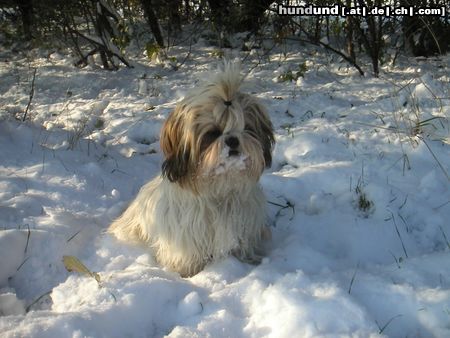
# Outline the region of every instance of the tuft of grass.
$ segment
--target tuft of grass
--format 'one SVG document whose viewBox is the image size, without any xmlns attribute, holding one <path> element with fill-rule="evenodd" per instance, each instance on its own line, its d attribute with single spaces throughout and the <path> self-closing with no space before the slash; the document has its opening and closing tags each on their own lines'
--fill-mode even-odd
<svg viewBox="0 0 450 338">
<path fill-rule="evenodd" d="M 437 116 L 423 120 L 417 119 L 414 121 L 410 132 L 412 136 L 416 136 L 425 134 L 425 130 L 428 128 L 434 131 L 438 130 L 438 127 L 432 122 L 438 122 L 443 130 L 443 128 L 445 128 L 443 124 L 443 121 L 445 121 L 444 117 L 438 116 Z"/>
<path fill-rule="evenodd" d="M 405 86 L 398 87 L 398 92 L 392 94 L 393 102 L 393 106 L 397 108 L 392 112 L 392 116 L 394 124 L 386 129 L 396 133 L 399 140 L 401 141 L 402 151 L 405 157 L 407 157 L 402 145 L 405 141 L 415 148 L 421 143 L 425 145 L 446 178 L 450 183 L 450 175 L 439 159 L 434 153 L 429 145 L 429 141 L 437 141 L 446 142 L 446 135 L 450 127 L 450 122 L 442 101 L 443 97 L 438 96 L 421 78 L 418 83 L 414 83 L 414 80 L 409 81 Z M 428 108 L 425 112 L 419 98 L 416 95 L 414 90 L 418 84 L 423 84 L 431 96 L 431 99 L 435 102 L 434 106 L 438 109 L 437 114 L 427 114 Z M 397 102 L 394 99 L 400 91 L 405 91 L 407 96 L 403 101 Z M 409 162 L 408 169 L 410 169 Z"/>
<path fill-rule="evenodd" d="M 293 138 L 294 138 L 294 133 L 292 129 L 293 129 L 294 125 L 293 123 L 286 123 L 280 126 L 280 127 L 286 130 L 287 134 Z"/>
<path fill-rule="evenodd" d="M 84 117 L 80 119 L 68 134 L 68 150 L 74 150 L 80 141 L 85 135 L 87 130 L 88 124 L 88 117 Z"/>
<path fill-rule="evenodd" d="M 374 206 L 374 202 L 367 198 L 367 197 L 366 193 L 359 188 L 356 189 L 357 199 L 357 203 L 358 209 L 364 213 L 364 214 L 368 214 L 372 209 Z"/>
<path fill-rule="evenodd" d="M 359 177 L 358 182 L 355 188 L 355 193 L 356 197 L 355 202 L 355 207 L 360 211 L 364 218 L 368 218 L 370 214 L 372 214 L 373 213 L 375 209 L 375 205 L 373 201 L 369 199 L 368 195 L 366 194 L 365 189 L 366 184 L 364 180 L 364 168 L 363 166 L 361 176 Z"/>
<path fill-rule="evenodd" d="M 161 47 L 160 47 L 155 43 L 146 42 L 145 49 L 147 57 L 150 61 L 152 61 L 157 57 L 161 50 Z"/>
<path fill-rule="evenodd" d="M 285 82 L 289 81 L 290 82 L 297 81 L 299 77 L 304 77 L 305 74 L 307 70 L 306 62 L 304 62 L 298 66 L 297 70 L 291 71 L 293 70 L 289 70 L 282 74 L 278 76 L 278 80 L 281 82 Z"/>
<path fill-rule="evenodd" d="M 219 49 L 216 49 L 209 53 L 209 55 L 210 57 L 215 58 L 222 59 L 225 55 L 224 51 Z"/>
</svg>

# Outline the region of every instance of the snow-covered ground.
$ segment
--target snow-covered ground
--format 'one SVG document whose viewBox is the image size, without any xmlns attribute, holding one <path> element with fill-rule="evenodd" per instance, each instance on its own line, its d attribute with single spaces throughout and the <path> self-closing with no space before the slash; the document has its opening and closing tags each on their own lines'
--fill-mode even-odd
<svg viewBox="0 0 450 338">
<path fill-rule="evenodd" d="M 247 90 L 256 94 L 268 107 L 277 133 L 273 165 L 260 179 L 268 200 L 268 220 L 274 236 L 261 266 L 246 265 L 232 257 L 210 265 L 198 275 L 185 279 L 158 266 L 145 248 L 124 245 L 103 232 L 114 217 L 118 216 L 144 183 L 159 173 L 161 158 L 158 141 L 161 124 L 179 99 L 221 61 L 210 54 L 214 49 L 194 44 L 190 57 L 177 71 L 169 64 L 150 64 L 143 58 L 134 59 L 135 68 L 109 72 L 92 65 L 80 70 L 73 67 L 71 58 L 62 53 L 31 50 L 27 58 L 3 51 L 0 56 L 0 297 L 0 336 L 7 337 L 269 337 L 450 337 L 450 88 L 450 56 L 427 60 L 401 58 L 395 67 L 384 66 L 380 78 L 362 77 L 331 54 L 292 46 L 286 58 L 273 52 L 270 58 L 255 50 L 243 63 L 244 72 L 250 71 Z M 62 260 L 66 255 L 78 258 L 90 271 L 99 273 L 100 284 L 91 275 L 67 271 Z M 28 102 L 33 68 L 37 68 L 34 95 L 26 123 L 18 122 Z M 290 70 L 295 73 L 304 62 L 308 71 L 295 82 L 281 82 L 276 79 Z M 189 48 L 172 48 L 171 54 L 183 59 Z M 244 57 L 238 51 L 231 56 Z"/>
</svg>

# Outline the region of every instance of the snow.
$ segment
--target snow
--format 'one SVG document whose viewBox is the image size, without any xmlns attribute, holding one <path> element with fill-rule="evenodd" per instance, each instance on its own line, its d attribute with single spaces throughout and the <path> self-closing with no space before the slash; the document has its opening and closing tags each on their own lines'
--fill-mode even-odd
<svg viewBox="0 0 450 338">
<path fill-rule="evenodd" d="M 229 146 L 225 146 L 219 155 L 219 162 L 216 167 L 212 169 L 214 175 L 219 175 L 224 173 L 230 170 L 240 171 L 245 170 L 246 166 L 245 161 L 247 160 L 247 156 L 242 154 L 238 156 L 234 155 L 229 156 L 230 150 Z M 210 173 L 206 174 L 209 175 Z"/>
<path fill-rule="evenodd" d="M 285 45 L 286 59 L 275 51 L 258 65 L 258 50 L 253 50 L 243 64 L 244 70 L 253 69 L 247 78 L 248 86 L 267 106 L 275 128 L 276 140 L 272 166 L 260 179 L 268 201 L 268 221 L 273 235 L 262 263 L 254 267 L 231 257 L 207 266 L 200 274 L 186 279 L 157 265 L 148 248 L 120 243 L 104 232 L 145 182 L 159 173 L 162 157 L 158 144 L 160 127 L 179 99 L 221 61 L 211 56 L 212 48 L 194 44 L 189 59 L 177 71 L 169 65 L 149 63 L 141 57 L 134 60 L 135 68 L 106 72 L 93 64 L 83 69 L 72 68 L 72 58 L 63 52 L 31 50 L 28 57 L 2 51 L 0 57 L 0 331 L 2 337 L 403 337 L 449 337 L 450 333 L 450 211 L 449 56 L 425 61 L 400 56 L 397 66 L 384 65 L 380 78 L 360 77 L 356 71 L 323 51 Z M 76 256 L 90 271 L 100 274 L 100 283 L 90 276 L 66 271 L 62 261 L 64 255 Z M 36 67 L 35 94 L 29 112 L 30 121 L 19 122 L 29 97 L 32 67 Z M 293 82 L 281 82 L 280 75 L 305 63 L 306 73 Z M 185 55 L 189 47 L 174 47 L 170 53 Z M 244 58 L 240 52 L 230 51 L 230 55 Z M 244 158 L 237 158 L 233 165 L 238 167 Z"/>
</svg>

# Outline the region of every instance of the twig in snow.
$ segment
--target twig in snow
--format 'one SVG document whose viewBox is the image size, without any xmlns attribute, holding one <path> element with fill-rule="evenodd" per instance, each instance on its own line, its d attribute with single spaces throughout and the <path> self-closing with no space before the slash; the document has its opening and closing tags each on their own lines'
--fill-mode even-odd
<svg viewBox="0 0 450 338">
<path fill-rule="evenodd" d="M 177 66 L 176 65 L 177 69 L 179 69 L 183 66 L 190 56 L 191 55 L 192 47 L 192 40 L 191 38 L 189 45 L 189 49 L 187 54 L 181 63 L 180 62 Z"/>
<path fill-rule="evenodd" d="M 434 153 L 428 144 L 425 140 L 421 135 L 418 135 L 418 137 L 425 145 L 431 154 L 434 159 L 437 163 L 439 167 L 449 182 L 450 182 L 450 177 L 446 170 Z"/>
<path fill-rule="evenodd" d="M 34 305 L 38 302 L 43 298 L 46 296 L 50 295 L 52 292 L 53 291 L 49 291 L 45 293 L 40 296 L 29 305 L 26 308 L 26 313 L 28 313 L 33 305 Z"/>
<path fill-rule="evenodd" d="M 29 100 L 23 116 L 22 121 L 23 122 L 25 121 L 34 95 L 35 89 L 34 91 L 36 72 L 37 72 L 37 68 L 34 68 L 33 76 L 31 86 L 29 98 Z"/>
<path fill-rule="evenodd" d="M 351 294 L 352 287 L 355 280 L 356 275 L 359 267 L 359 262 L 356 267 L 351 280 L 350 283 L 348 291 L 348 294 Z"/>
<path fill-rule="evenodd" d="M 439 227 L 441 231 L 445 241 L 448 248 L 450 249 L 450 243 L 443 228 L 441 227 L 443 226 L 439 226 Z"/>
<path fill-rule="evenodd" d="M 379 334 L 381 335 L 390 323 L 394 320 L 400 317 L 402 317 L 402 315 L 400 314 L 398 315 L 397 315 L 393 317 L 382 327 L 380 327 L 379 323 L 376 321 L 375 321 L 379 329 Z"/>
<path fill-rule="evenodd" d="M 29 259 L 31 257 L 26 257 L 16 270 L 17 271 L 19 271 L 22 267 Z"/>
<path fill-rule="evenodd" d="M 68 239 L 67 240 L 66 242 L 68 243 L 69 242 L 78 235 L 81 231 L 80 229 L 79 231 L 78 231 Z"/>
<path fill-rule="evenodd" d="M 391 211 L 391 218 L 393 221 L 394 226 L 397 234 L 400 240 L 404 253 L 406 258 L 408 258 L 408 255 L 402 238 L 397 225 L 396 223 L 394 214 Z"/>
<path fill-rule="evenodd" d="M 283 209 L 291 208 L 292 212 L 292 215 L 290 219 L 288 220 L 292 220 L 295 214 L 295 204 L 291 203 L 289 200 L 285 199 L 286 201 L 286 205 L 284 205 L 277 203 L 269 201 L 267 202 L 270 204 L 280 207 L 275 216 L 276 218 L 279 217 Z"/>
<path fill-rule="evenodd" d="M 26 246 L 25 247 L 24 252 L 26 255 L 28 248 L 29 242 L 31 234 L 31 231 L 29 225 L 27 224 L 28 229 L 27 238 Z"/>
</svg>

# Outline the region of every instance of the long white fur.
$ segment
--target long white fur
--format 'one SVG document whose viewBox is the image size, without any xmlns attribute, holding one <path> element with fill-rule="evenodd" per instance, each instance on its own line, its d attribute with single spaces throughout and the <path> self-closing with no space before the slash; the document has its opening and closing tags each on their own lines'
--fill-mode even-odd
<svg viewBox="0 0 450 338">
<path fill-rule="evenodd" d="M 207 263 L 232 254 L 244 260 L 258 261 L 258 247 L 265 228 L 265 197 L 257 181 L 264 167 L 262 149 L 258 143 L 247 141 L 243 135 L 244 119 L 237 92 L 241 82 L 238 65 L 226 64 L 225 69 L 211 84 L 188 97 L 179 104 L 185 107 L 186 119 L 192 118 L 189 132 L 196 134 L 198 126 L 210 122 L 194 120 L 193 111 L 209 111 L 213 116 L 205 116 L 206 113 L 196 114 L 197 119 L 210 118 L 220 119 L 220 114 L 224 111 L 223 100 L 233 98 L 233 107 L 228 112 L 224 133 L 235 135 L 240 139 L 243 153 L 239 159 L 231 158 L 229 163 L 224 163 L 224 142 L 221 138 L 212 146 L 209 154 L 214 160 L 215 168 L 204 168 L 198 163 L 201 172 L 197 178 L 199 191 L 195 192 L 163 177 L 157 177 L 142 187 L 137 196 L 127 209 L 111 226 L 109 230 L 120 240 L 144 242 L 151 247 L 157 260 L 160 264 L 178 272 L 183 276 L 190 276 L 200 271 Z M 221 106 L 221 112 L 216 110 Z"/>
<path fill-rule="evenodd" d="M 243 259 L 252 260 L 257 260 L 258 256 L 254 249 L 259 243 L 265 222 L 265 198 L 259 186 L 253 184 L 249 186 L 248 182 L 234 182 L 225 197 L 213 193 L 207 196 L 203 195 L 195 195 L 188 190 L 183 189 L 163 178 L 157 177 L 142 187 L 136 198 L 122 216 L 112 224 L 111 230 L 119 239 L 127 241 L 134 240 L 147 242 L 153 249 L 157 260 L 160 264 L 178 272 L 183 276 L 190 276 L 200 271 L 207 263 L 227 256 L 232 253 Z M 225 179 L 221 184 L 229 187 Z"/>
</svg>

